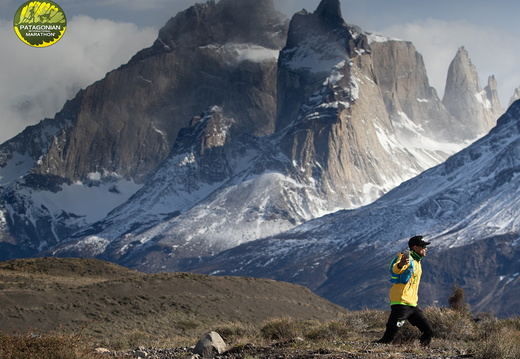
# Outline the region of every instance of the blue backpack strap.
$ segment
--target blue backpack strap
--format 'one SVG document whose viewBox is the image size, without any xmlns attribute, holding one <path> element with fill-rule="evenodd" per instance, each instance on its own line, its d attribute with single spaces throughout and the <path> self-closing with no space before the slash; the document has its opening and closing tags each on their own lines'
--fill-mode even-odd
<svg viewBox="0 0 520 359">
<path fill-rule="evenodd" d="M 408 283 L 408 282 L 412 276 L 414 271 L 414 261 L 411 257 L 410 262 L 410 264 L 406 270 L 403 273 L 399 274 L 395 274 L 392 269 L 394 264 L 396 263 L 399 256 L 397 255 L 390 263 L 389 270 L 391 274 L 390 280 L 389 281 L 393 283 L 399 283 L 404 284 Z"/>
<path fill-rule="evenodd" d="M 390 282 L 395 283 L 399 283 L 400 278 L 400 274 L 395 274 L 393 271 L 393 267 L 396 262 L 397 262 L 398 256 L 395 256 L 391 262 L 390 261 L 389 270 L 391 275 L 390 280 Z"/>
</svg>

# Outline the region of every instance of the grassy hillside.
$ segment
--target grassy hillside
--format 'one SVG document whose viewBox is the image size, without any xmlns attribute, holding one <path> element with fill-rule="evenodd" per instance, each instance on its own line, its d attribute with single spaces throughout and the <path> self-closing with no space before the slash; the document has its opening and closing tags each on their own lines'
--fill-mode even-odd
<svg viewBox="0 0 520 359">
<path fill-rule="evenodd" d="M 132 348 L 140 347 L 140 352 L 157 359 L 186 358 L 199 338 L 206 332 L 217 331 L 228 345 L 228 351 L 220 357 L 229 359 L 250 358 L 264 359 L 271 358 L 445 358 L 511 359 L 520 357 L 520 318 L 498 319 L 489 314 L 474 315 L 463 301 L 463 292 L 459 292 L 453 308 L 430 307 L 425 309 L 436 334 L 430 349 L 418 346 L 419 331 L 407 323 L 401 329 L 395 346 L 371 343 L 381 336 L 384 330 L 388 312 L 374 310 L 348 311 L 329 302 L 301 286 L 268 280 L 239 277 L 216 277 L 187 273 L 144 274 L 103 261 L 88 259 L 41 258 L 0 262 L 0 358 L 98 359 L 114 357 L 136 358 L 138 353 Z M 108 347 L 107 353 L 94 353 L 94 347 Z"/>
<path fill-rule="evenodd" d="M 328 320 L 336 318 L 347 311 L 327 301 L 301 286 L 268 280 L 239 277 L 217 277 L 187 273 L 144 274 L 103 261 L 87 259 L 42 258 L 5 261 L 0 264 L 0 330 L 4 332 L 21 331 L 47 332 L 57 330 L 84 330 L 105 340 L 126 335 L 135 335 L 140 332 L 149 336 L 161 336 L 198 335 L 217 325 L 233 322 L 248 324 L 260 323 L 270 318 L 284 316 L 305 320 L 315 319 Z"/>
</svg>

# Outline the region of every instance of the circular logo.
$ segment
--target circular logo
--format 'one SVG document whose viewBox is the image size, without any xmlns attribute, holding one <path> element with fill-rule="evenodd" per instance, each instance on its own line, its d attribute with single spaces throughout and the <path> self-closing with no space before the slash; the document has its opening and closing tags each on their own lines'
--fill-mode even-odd
<svg viewBox="0 0 520 359">
<path fill-rule="evenodd" d="M 65 14 L 59 5 L 51 1 L 28 1 L 20 6 L 14 17 L 13 25 L 15 32 L 21 41 L 33 47 L 44 47 L 52 45 L 61 39 L 65 32 L 67 23 Z"/>
</svg>

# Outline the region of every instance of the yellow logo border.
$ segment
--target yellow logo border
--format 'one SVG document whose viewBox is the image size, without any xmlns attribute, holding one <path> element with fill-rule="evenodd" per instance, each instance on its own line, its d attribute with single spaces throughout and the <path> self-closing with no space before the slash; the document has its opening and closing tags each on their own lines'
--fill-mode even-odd
<svg viewBox="0 0 520 359">
<path fill-rule="evenodd" d="M 13 29 L 19 39 L 26 44 L 32 47 L 46 47 L 54 44 L 62 38 L 67 28 L 67 22 L 65 13 L 61 7 L 55 2 L 46 0 L 40 1 L 29 0 L 20 6 L 14 16 L 13 23 Z"/>
</svg>

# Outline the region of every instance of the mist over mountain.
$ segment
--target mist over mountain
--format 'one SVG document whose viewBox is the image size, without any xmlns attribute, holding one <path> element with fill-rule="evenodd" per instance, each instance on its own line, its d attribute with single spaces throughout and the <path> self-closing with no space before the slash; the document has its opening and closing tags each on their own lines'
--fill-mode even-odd
<svg viewBox="0 0 520 359">
<path fill-rule="evenodd" d="M 272 0 L 220 0 L 195 5 L 177 14 L 164 25 L 153 45 L 137 53 L 128 63 L 107 74 L 105 78 L 80 91 L 53 119 L 47 119 L 0 145 L 0 260 L 41 255 L 90 257 L 104 259 L 147 272 L 170 271 L 201 266 L 219 272 L 213 261 L 195 265 L 192 258 L 205 258 L 267 236 L 286 236 L 287 231 L 330 213 L 367 206 L 400 184 L 445 161 L 450 156 L 489 132 L 502 112 L 493 76 L 484 89 L 464 47 L 458 50 L 448 72 L 445 97 L 441 100 L 429 83 L 422 57 L 412 43 L 372 34 L 343 21 L 338 0 L 323 0 L 314 12 L 302 10 L 289 19 L 275 9 Z M 280 279 L 310 284 L 313 274 L 301 271 L 302 277 Z M 372 219 L 363 215 L 359 221 L 369 230 Z M 261 275 L 252 267 L 242 272 Z M 300 272 L 299 261 L 290 271 Z"/>
</svg>

